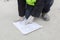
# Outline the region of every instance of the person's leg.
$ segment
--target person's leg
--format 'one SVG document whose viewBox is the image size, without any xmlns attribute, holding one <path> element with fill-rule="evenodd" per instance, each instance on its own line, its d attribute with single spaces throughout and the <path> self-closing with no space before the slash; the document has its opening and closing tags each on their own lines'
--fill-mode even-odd
<svg viewBox="0 0 60 40">
<path fill-rule="evenodd" d="M 49 16 L 47 14 L 50 10 L 51 5 L 52 6 L 54 0 L 45 0 L 45 5 L 42 12 L 42 18 L 47 21 L 49 20 Z"/>
<path fill-rule="evenodd" d="M 27 20 L 31 14 L 33 8 L 34 7 L 26 4 L 25 8 L 26 6 L 25 16 Z"/>
<path fill-rule="evenodd" d="M 28 19 L 30 15 L 31 8 L 30 10 L 30 8 L 26 3 L 25 7 L 26 9 L 25 14 L 25 18 Z"/>
<path fill-rule="evenodd" d="M 18 9 L 20 20 L 23 20 L 24 19 L 25 11 L 25 1 L 23 0 L 18 0 Z"/>
<path fill-rule="evenodd" d="M 26 20 L 26 24 L 31 23 L 33 22 L 34 18 L 35 17 L 31 16 L 31 12 L 33 8 L 32 6 L 26 5 L 26 10 L 25 14 Z"/>
</svg>

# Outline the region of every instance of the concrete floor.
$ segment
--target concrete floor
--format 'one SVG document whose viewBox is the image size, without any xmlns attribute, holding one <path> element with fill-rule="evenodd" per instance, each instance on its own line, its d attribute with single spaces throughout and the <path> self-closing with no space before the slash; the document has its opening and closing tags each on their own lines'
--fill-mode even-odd
<svg viewBox="0 0 60 40">
<path fill-rule="evenodd" d="M 5 1 L 6 2 L 0 1 L 0 40 L 60 40 L 60 0 L 55 0 L 55 1 L 52 7 L 51 6 L 51 11 L 49 12 L 50 20 L 51 21 L 44 21 L 41 19 L 40 18 L 36 20 L 37 23 L 42 25 L 43 27 L 43 28 L 31 33 L 27 35 L 22 35 L 21 33 L 12 23 L 18 19 L 19 19 L 18 13 L 17 2 L 16 0 L 12 0 L 7 2 Z"/>
</svg>

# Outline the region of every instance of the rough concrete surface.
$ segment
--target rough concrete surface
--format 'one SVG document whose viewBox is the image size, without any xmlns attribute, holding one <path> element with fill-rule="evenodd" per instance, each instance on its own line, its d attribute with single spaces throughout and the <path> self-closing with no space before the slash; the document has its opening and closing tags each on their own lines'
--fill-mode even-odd
<svg viewBox="0 0 60 40">
<path fill-rule="evenodd" d="M 50 17 L 50 21 L 45 21 L 39 18 L 35 20 L 37 23 L 43 26 L 43 28 L 31 33 L 27 35 L 22 35 L 20 31 L 12 24 L 13 22 L 19 19 L 18 13 L 18 9 L 17 0 L 11 0 L 7 2 L 7 1 L 0 0 L 0 40 L 60 40 L 60 0 L 54 0 L 54 3 L 52 7 L 51 6 L 51 11 L 48 13 Z"/>
</svg>

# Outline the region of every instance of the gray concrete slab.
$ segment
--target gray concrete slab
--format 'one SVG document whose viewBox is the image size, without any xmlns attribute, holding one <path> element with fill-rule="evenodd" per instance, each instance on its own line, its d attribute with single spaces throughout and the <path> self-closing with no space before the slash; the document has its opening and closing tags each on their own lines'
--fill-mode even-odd
<svg viewBox="0 0 60 40">
<path fill-rule="evenodd" d="M 51 6 L 51 11 L 49 12 L 50 20 L 51 21 L 43 21 L 42 19 L 38 18 L 36 21 L 37 23 L 42 25 L 43 27 L 43 28 L 31 33 L 27 35 L 22 35 L 21 33 L 12 23 L 18 19 L 19 19 L 18 13 L 17 2 L 16 0 L 12 0 L 14 1 L 10 0 L 12 1 L 6 2 L 0 1 L 0 40 L 60 40 L 60 0 L 55 0 L 55 1 L 52 7 Z"/>
</svg>

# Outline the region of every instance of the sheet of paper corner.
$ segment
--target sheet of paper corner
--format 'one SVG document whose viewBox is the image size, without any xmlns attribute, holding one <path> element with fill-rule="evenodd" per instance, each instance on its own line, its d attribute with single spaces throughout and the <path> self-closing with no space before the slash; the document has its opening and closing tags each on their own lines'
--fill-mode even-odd
<svg viewBox="0 0 60 40">
<path fill-rule="evenodd" d="M 34 22 L 30 23 L 32 24 L 25 25 L 25 19 L 24 21 L 20 21 L 14 22 L 13 23 L 16 27 L 16 28 L 22 32 L 22 34 L 28 34 L 38 29 L 42 28 L 42 26 Z"/>
</svg>

